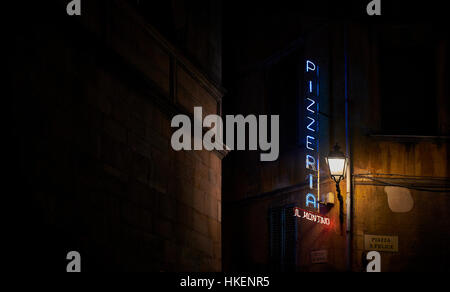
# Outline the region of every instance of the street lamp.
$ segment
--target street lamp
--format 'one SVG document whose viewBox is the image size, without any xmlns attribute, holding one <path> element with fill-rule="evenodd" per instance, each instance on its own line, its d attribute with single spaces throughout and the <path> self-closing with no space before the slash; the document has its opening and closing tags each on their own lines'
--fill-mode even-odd
<svg viewBox="0 0 450 292">
<path fill-rule="evenodd" d="M 340 148 L 337 143 L 334 147 L 334 150 L 330 152 L 330 153 L 327 158 L 326 156 L 326 161 L 328 165 L 331 177 L 336 183 L 338 185 L 344 179 L 346 171 L 347 163 L 347 159 L 345 155 L 340 150 Z"/>
<path fill-rule="evenodd" d="M 331 178 L 335 181 L 336 184 L 337 196 L 340 203 L 340 222 L 342 227 L 344 218 L 343 211 L 343 198 L 341 194 L 340 187 L 340 183 L 345 177 L 346 170 L 347 166 L 347 157 L 340 151 L 340 147 L 336 144 L 333 151 L 331 151 L 326 160 L 330 173 Z"/>
</svg>

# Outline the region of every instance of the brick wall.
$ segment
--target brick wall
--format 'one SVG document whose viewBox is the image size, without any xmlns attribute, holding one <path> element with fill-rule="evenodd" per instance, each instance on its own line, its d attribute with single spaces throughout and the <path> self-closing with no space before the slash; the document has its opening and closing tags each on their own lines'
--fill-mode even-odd
<svg viewBox="0 0 450 292">
<path fill-rule="evenodd" d="M 222 90 L 197 69 L 141 18 L 124 1 L 87 1 L 83 7 L 84 15 L 78 18 L 65 16 L 65 1 L 51 1 L 40 8 L 44 15 L 31 15 L 28 25 L 18 23 L 8 67 L 11 73 L 13 121 L 12 131 L 18 156 L 15 168 L 18 172 L 15 178 L 20 181 L 15 190 L 14 196 L 21 197 L 18 203 L 21 225 L 15 231 L 17 244 L 25 249 L 33 245 L 40 260 L 47 263 L 49 268 L 65 271 L 65 255 L 71 250 L 81 251 L 83 270 L 165 271 L 221 271 L 221 164 L 222 154 L 213 152 L 174 152 L 170 145 L 172 130 L 169 123 L 175 114 L 192 112 L 194 106 L 203 106 L 211 113 L 220 113 Z"/>
</svg>

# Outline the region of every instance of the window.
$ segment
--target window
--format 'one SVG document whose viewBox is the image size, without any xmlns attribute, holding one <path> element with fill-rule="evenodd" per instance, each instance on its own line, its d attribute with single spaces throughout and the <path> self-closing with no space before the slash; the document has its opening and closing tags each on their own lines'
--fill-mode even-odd
<svg viewBox="0 0 450 292">
<path fill-rule="evenodd" d="M 294 215 L 294 206 L 285 206 L 287 207 L 273 208 L 269 210 L 270 247 L 270 266 L 272 271 L 276 272 L 295 271 L 296 266 L 297 242 L 297 221 Z"/>
<path fill-rule="evenodd" d="M 421 26 L 397 26 L 393 25 L 381 30 L 379 35 L 380 47 L 381 115 L 381 125 L 383 134 L 402 135 L 418 135 L 431 136 L 437 133 L 437 114 L 436 52 L 435 43 L 432 39 L 432 31 Z"/>
</svg>

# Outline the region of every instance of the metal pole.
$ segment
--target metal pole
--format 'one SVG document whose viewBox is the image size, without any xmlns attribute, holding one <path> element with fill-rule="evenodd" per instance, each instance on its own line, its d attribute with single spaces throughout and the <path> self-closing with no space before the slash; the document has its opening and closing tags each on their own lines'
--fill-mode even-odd
<svg viewBox="0 0 450 292">
<path fill-rule="evenodd" d="M 347 271 L 351 271 L 352 267 L 351 265 L 352 247 L 352 217 L 351 219 L 352 211 L 352 192 L 351 194 L 352 186 L 351 167 L 352 163 L 351 150 L 349 116 L 349 93 L 348 86 L 349 72 L 348 68 L 349 64 L 348 57 L 348 25 L 349 24 L 345 23 L 344 32 L 344 39 L 345 69 L 345 113 L 346 135 L 346 155 L 348 159 L 346 188 L 346 207 L 347 211 L 346 222 L 346 259 Z"/>
<path fill-rule="evenodd" d="M 341 194 L 340 186 L 340 182 L 338 181 L 336 181 L 336 185 L 337 195 L 339 202 L 339 219 L 340 223 L 341 235 L 343 232 L 344 214 L 344 207 L 343 198 Z"/>
</svg>

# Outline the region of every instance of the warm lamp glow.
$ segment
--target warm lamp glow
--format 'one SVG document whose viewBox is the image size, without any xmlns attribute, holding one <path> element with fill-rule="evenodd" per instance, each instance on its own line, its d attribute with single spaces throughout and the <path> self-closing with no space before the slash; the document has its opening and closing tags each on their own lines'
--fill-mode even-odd
<svg viewBox="0 0 450 292">
<path fill-rule="evenodd" d="M 330 172 L 331 176 L 343 176 L 344 174 L 345 163 L 345 159 L 337 158 L 329 158 L 328 161 Z"/>
<path fill-rule="evenodd" d="M 330 174 L 334 181 L 339 182 L 343 179 L 344 179 L 346 170 L 347 163 L 347 159 L 343 153 L 339 150 L 339 146 L 337 144 L 334 148 L 334 149 L 326 159 L 329 168 Z"/>
</svg>

